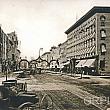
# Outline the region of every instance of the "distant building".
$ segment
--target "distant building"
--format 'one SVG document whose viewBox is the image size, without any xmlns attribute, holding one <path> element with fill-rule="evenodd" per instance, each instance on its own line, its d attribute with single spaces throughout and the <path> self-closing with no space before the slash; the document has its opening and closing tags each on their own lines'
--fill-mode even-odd
<svg viewBox="0 0 110 110">
<path fill-rule="evenodd" d="M 51 58 L 50 52 L 46 52 L 42 54 L 41 57 L 42 59 L 48 61 L 46 62 L 50 62 Z"/>
<path fill-rule="evenodd" d="M 21 59 L 21 56 L 20 58 L 21 51 L 18 49 L 17 48 L 16 55 L 16 59 L 17 69 L 19 69 L 19 65 L 18 65 Z"/>
<path fill-rule="evenodd" d="M 73 59 L 74 60 L 73 69 L 76 67 L 82 67 L 95 68 L 95 70 L 99 73 L 110 73 L 110 35 L 110 7 L 94 7 L 88 12 L 73 25 L 65 32 L 67 35 L 67 58 Z M 92 72 L 92 71 L 93 70 L 89 71 Z"/>
<path fill-rule="evenodd" d="M 53 68 L 60 66 L 58 64 L 60 56 L 59 50 L 60 50 L 59 46 L 55 47 L 57 46 L 53 46 L 53 48 L 52 46 L 50 50 L 51 62 L 50 67 Z"/>
<path fill-rule="evenodd" d="M 66 60 L 68 60 L 66 56 L 67 56 L 67 39 L 66 41 L 60 44 L 59 47 L 60 51 L 59 52 L 60 58 L 59 56 L 59 61 L 60 65 L 62 65 L 68 61 Z"/>
<path fill-rule="evenodd" d="M 43 67 L 46 68 L 50 65 L 47 64 L 50 62 L 51 58 L 51 56 L 50 52 L 45 52 L 45 53 L 41 55 L 41 59 L 45 61 L 43 61 L 41 62 Z M 48 62 L 48 63 L 47 63 L 47 62 Z"/>
</svg>

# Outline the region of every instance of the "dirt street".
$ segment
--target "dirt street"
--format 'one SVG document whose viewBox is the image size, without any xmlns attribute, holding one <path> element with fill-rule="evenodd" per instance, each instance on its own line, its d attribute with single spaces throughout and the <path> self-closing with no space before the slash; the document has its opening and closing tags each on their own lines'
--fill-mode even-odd
<svg viewBox="0 0 110 110">
<path fill-rule="evenodd" d="M 54 103 L 58 108 L 56 109 L 63 110 L 104 110 L 105 106 L 108 104 L 108 100 L 104 100 L 103 102 L 102 96 L 107 97 L 108 99 L 109 95 L 109 90 L 110 90 L 109 86 L 110 82 L 108 79 L 100 78 L 94 78 L 96 77 L 88 78 L 83 78 L 83 79 L 71 77 L 66 75 L 52 74 L 44 73 L 46 74 L 37 74 L 33 76 L 31 74 L 30 78 L 26 78 L 18 80 L 21 81 L 25 82 L 29 85 L 27 86 L 29 91 L 34 91 L 39 92 L 39 90 L 42 94 L 42 92 L 50 96 L 51 96 L 52 99 Z M 100 101 L 101 99 L 101 103 Z"/>
</svg>

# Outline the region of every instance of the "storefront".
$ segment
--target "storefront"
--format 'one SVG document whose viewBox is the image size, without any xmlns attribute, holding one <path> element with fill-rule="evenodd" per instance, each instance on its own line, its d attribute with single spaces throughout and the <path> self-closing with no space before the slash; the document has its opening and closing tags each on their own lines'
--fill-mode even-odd
<svg viewBox="0 0 110 110">
<path fill-rule="evenodd" d="M 97 59 L 95 58 L 91 58 L 87 59 L 82 59 L 76 64 L 75 68 L 76 72 L 75 70 L 76 73 L 80 73 L 80 71 L 83 71 L 84 74 L 88 74 L 93 75 L 97 74 Z"/>
<path fill-rule="evenodd" d="M 60 67 L 61 67 L 61 71 L 64 72 L 69 73 L 70 71 L 70 61 L 68 61 L 63 63 L 62 63 Z"/>
</svg>

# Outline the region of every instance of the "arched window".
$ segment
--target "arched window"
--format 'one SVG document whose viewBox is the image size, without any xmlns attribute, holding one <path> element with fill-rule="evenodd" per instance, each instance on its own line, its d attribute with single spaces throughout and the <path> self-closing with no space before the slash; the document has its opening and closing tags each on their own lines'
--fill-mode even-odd
<svg viewBox="0 0 110 110">
<path fill-rule="evenodd" d="M 105 22 L 106 18 L 103 14 L 101 17 L 100 15 L 101 26 L 105 26 Z"/>
<path fill-rule="evenodd" d="M 106 44 L 103 43 L 100 45 L 101 55 L 105 55 L 106 49 Z"/>
<path fill-rule="evenodd" d="M 106 17 L 103 15 L 101 15 L 100 18 L 101 21 L 105 21 Z"/>
</svg>

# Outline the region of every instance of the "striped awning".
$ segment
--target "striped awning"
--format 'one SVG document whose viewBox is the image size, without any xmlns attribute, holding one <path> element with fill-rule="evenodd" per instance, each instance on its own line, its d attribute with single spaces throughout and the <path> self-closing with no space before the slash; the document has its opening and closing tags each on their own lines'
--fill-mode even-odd
<svg viewBox="0 0 110 110">
<path fill-rule="evenodd" d="M 80 60 L 79 63 L 74 67 L 94 67 L 94 63 L 96 59 L 83 59 L 85 60 Z"/>
<path fill-rule="evenodd" d="M 86 61 L 87 60 L 80 60 L 79 63 L 74 67 L 83 67 L 83 66 Z"/>
<path fill-rule="evenodd" d="M 93 64 L 95 61 L 95 59 L 89 59 L 84 63 L 83 67 L 93 67 L 94 65 Z"/>
</svg>

